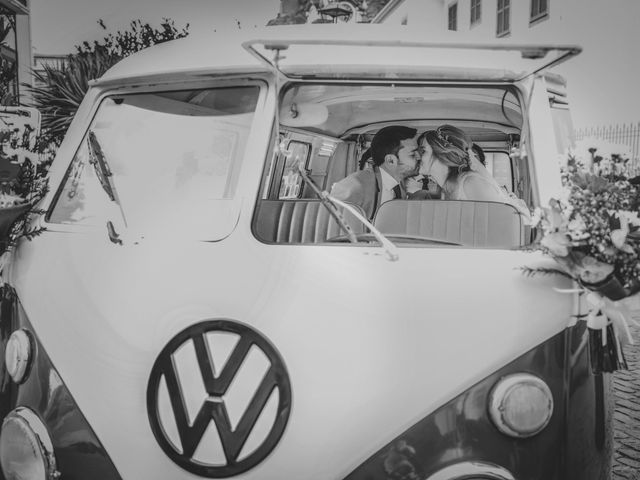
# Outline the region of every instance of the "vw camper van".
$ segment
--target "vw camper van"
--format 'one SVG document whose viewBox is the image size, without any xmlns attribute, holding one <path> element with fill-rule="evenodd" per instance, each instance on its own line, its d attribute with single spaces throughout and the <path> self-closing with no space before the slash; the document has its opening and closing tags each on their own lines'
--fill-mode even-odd
<svg viewBox="0 0 640 480">
<path fill-rule="evenodd" d="M 576 46 L 491 44 L 475 45 L 428 41 L 412 32 L 373 25 L 305 25 L 236 32 L 237 36 L 193 36 L 155 46 L 124 59 L 91 85 L 49 171 L 49 191 L 33 224 L 47 229 L 33 241 L 20 240 L 4 265 L 0 325 L 2 344 L 0 461 L 4 478 L 138 480 L 225 478 L 245 480 L 592 480 L 608 478 L 611 449 L 610 377 L 589 372 L 584 323 L 571 321 L 585 310 L 577 294 L 556 291 L 572 287 L 565 278 L 523 276 L 520 267 L 545 260 L 539 252 L 527 251 L 536 234 L 510 202 L 451 200 L 428 177 L 423 183 L 428 199 L 392 199 L 379 205 L 372 214 L 331 194 L 334 185 L 368 164 L 361 161 L 377 132 L 394 124 L 423 132 L 448 123 L 462 129 L 484 152 L 486 169 L 504 190 L 531 209 L 545 204 L 561 190 L 560 156 L 565 152 L 572 132 L 564 81 L 548 70 L 580 52 Z"/>
</svg>

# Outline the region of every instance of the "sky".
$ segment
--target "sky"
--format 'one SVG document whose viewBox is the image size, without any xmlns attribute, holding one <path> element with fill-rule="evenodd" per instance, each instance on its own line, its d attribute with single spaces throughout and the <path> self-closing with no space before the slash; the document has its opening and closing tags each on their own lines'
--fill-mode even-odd
<svg viewBox="0 0 640 480">
<path fill-rule="evenodd" d="M 555 69 L 567 78 L 572 115 L 575 126 L 589 126 L 621 123 L 640 122 L 640 94 L 637 89 L 640 79 L 640 0 L 567 0 L 572 4 L 571 17 L 567 19 L 567 31 L 564 36 L 572 43 L 583 46 L 582 54 Z"/>
<path fill-rule="evenodd" d="M 101 39 L 106 32 L 96 22 L 101 18 L 110 32 L 125 29 L 132 20 L 138 19 L 158 26 L 164 17 L 174 19 L 178 28 L 190 23 L 189 31 L 193 33 L 205 29 L 223 29 L 238 28 L 236 20 L 240 20 L 242 28 L 263 27 L 269 19 L 274 18 L 279 10 L 279 0 L 31 0 L 31 19 L 32 43 L 36 54 L 61 54 L 74 52 L 74 46 L 86 40 Z"/>
<path fill-rule="evenodd" d="M 571 2 L 571 18 L 566 19 L 567 26 L 566 39 L 583 47 L 583 53 L 556 70 L 567 78 L 573 119 L 576 127 L 594 126 L 621 123 L 640 122 L 640 95 L 637 91 L 640 77 L 640 0 L 552 0 L 551 9 L 554 1 Z M 102 38 L 106 32 L 98 26 L 97 20 L 102 19 L 110 31 L 126 28 L 130 20 L 138 19 L 158 26 L 163 17 L 173 18 L 178 28 L 189 22 L 191 33 L 206 29 L 237 29 L 239 20 L 242 28 L 261 27 L 279 11 L 279 0 L 31 0 L 32 38 L 35 53 L 44 54 L 71 53 L 75 45 L 87 40 Z"/>
</svg>

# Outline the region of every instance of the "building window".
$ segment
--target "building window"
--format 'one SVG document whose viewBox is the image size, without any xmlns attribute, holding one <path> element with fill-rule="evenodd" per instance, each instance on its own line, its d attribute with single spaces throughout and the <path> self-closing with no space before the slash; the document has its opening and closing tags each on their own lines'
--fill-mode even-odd
<svg viewBox="0 0 640 480">
<path fill-rule="evenodd" d="M 472 26 L 480 22 L 481 18 L 481 0 L 471 0 L 470 13 L 470 23 Z"/>
<path fill-rule="evenodd" d="M 548 0 L 531 0 L 530 17 L 530 23 L 533 23 L 548 16 Z"/>
<path fill-rule="evenodd" d="M 12 13 L 0 6 L 0 105 L 16 105 L 18 102 L 19 89 L 18 91 L 18 57 L 16 31 L 16 15 Z"/>
<path fill-rule="evenodd" d="M 448 11 L 448 30 L 456 31 L 457 29 L 457 3 L 454 3 L 449 6 Z"/>
<path fill-rule="evenodd" d="M 510 30 L 510 0 L 497 0 L 497 29 L 496 33 L 498 37 L 507 35 Z"/>
</svg>

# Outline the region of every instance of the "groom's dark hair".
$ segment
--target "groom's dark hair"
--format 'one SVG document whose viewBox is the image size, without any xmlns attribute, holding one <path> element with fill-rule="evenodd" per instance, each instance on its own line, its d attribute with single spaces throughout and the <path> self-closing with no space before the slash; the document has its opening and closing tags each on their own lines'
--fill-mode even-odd
<svg viewBox="0 0 640 480">
<path fill-rule="evenodd" d="M 406 126 L 388 126 L 379 130 L 375 135 L 371 143 L 370 150 L 372 159 L 375 166 L 380 166 L 384 161 L 386 154 L 392 154 L 397 155 L 401 145 L 401 141 L 415 137 L 417 130 Z"/>
</svg>

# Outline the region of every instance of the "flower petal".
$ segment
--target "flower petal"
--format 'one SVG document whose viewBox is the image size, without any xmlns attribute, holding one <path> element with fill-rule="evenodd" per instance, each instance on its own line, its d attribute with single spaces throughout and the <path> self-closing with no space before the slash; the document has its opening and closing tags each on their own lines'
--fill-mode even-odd
<svg viewBox="0 0 640 480">
<path fill-rule="evenodd" d="M 616 248 L 623 251 L 627 251 L 626 247 L 630 247 L 625 243 L 627 237 L 628 229 L 617 229 L 612 231 L 610 235 L 612 242 Z"/>
<path fill-rule="evenodd" d="M 545 236 L 541 241 L 541 245 L 548 249 L 551 254 L 557 256 L 564 257 L 569 254 L 569 239 L 565 234 L 561 233 L 553 233 Z"/>
</svg>

